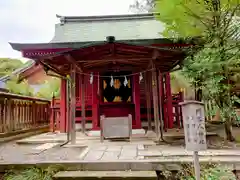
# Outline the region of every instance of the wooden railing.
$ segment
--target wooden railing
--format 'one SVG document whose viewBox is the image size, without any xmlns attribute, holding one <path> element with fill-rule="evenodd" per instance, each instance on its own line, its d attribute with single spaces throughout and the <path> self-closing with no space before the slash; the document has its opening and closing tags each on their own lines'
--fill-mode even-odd
<svg viewBox="0 0 240 180">
<path fill-rule="evenodd" d="M 4 92 L 0 92 L 0 132 L 1 134 L 14 132 L 22 130 L 28 130 L 33 129 L 44 126 L 45 125 L 49 125 L 50 113 L 50 101 L 48 100 L 37 98 L 7 93 Z"/>
</svg>

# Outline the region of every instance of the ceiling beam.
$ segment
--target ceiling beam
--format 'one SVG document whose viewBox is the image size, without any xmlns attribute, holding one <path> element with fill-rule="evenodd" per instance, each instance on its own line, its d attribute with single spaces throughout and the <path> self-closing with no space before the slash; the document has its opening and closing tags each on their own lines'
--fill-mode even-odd
<svg viewBox="0 0 240 180">
<path fill-rule="evenodd" d="M 80 60 L 76 62 L 84 63 L 88 63 L 103 62 L 111 62 L 126 61 L 138 61 L 136 62 L 144 61 L 148 61 L 152 58 L 116 58 L 111 57 L 104 59 L 100 59 L 84 60 Z"/>
<path fill-rule="evenodd" d="M 139 62 L 135 61 L 120 60 L 114 61 L 101 61 L 91 62 L 85 63 L 83 64 L 84 68 L 92 67 L 106 64 L 119 64 L 117 63 L 121 64 L 132 65 L 141 66 L 145 66 L 147 64 L 149 59 L 146 59 L 148 60 L 144 62 L 142 61 Z"/>
<path fill-rule="evenodd" d="M 77 63 L 75 59 L 69 54 L 63 56 L 65 57 L 65 58 L 76 67 L 76 69 L 80 71 L 81 72 L 83 72 L 83 68 L 78 64 Z"/>
<path fill-rule="evenodd" d="M 39 59 L 38 62 L 44 66 L 42 67 L 44 67 L 58 74 L 62 75 L 63 73 L 61 70 L 56 67 L 53 66 L 48 63 L 43 62 L 45 61 L 45 59 L 41 59 L 43 60 Z"/>
<path fill-rule="evenodd" d="M 158 58 L 159 58 L 160 54 L 158 50 L 154 49 L 152 53 L 152 59 L 155 60 Z"/>
</svg>

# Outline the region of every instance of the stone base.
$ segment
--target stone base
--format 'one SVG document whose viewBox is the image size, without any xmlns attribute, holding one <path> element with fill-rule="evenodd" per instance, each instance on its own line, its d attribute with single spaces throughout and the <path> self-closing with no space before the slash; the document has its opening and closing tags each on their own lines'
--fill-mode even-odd
<svg viewBox="0 0 240 180">
<path fill-rule="evenodd" d="M 100 130 L 92 130 L 87 132 L 87 136 L 98 137 L 100 137 Z M 132 131 L 132 135 L 144 135 L 145 133 L 144 129 L 133 129 Z"/>
</svg>

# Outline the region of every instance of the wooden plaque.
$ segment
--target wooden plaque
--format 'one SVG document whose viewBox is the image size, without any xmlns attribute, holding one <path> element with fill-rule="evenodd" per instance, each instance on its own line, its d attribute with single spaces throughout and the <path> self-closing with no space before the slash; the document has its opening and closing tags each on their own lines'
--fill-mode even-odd
<svg viewBox="0 0 240 180">
<path fill-rule="evenodd" d="M 101 116 L 101 140 L 106 139 L 123 138 L 129 138 L 130 140 L 132 133 L 132 116 L 130 115 L 127 117 L 109 117 Z"/>
</svg>

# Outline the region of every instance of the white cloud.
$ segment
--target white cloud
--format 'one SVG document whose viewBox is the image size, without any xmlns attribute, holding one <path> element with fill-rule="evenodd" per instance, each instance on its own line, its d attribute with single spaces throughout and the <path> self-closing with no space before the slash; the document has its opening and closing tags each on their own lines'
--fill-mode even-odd
<svg viewBox="0 0 240 180">
<path fill-rule="evenodd" d="M 9 42 L 17 42 L 22 43 L 27 42 L 32 43 L 49 42 L 53 36 L 54 30 L 54 25 L 57 21 L 56 14 L 63 15 L 81 16 L 98 15 L 125 14 L 129 13 L 129 5 L 135 0 L 39 0 L 2 0 L 0 3 L 0 28 L 0 57 L 8 57 L 19 58 L 21 57 L 21 53 L 12 50 L 8 43 Z"/>
</svg>

